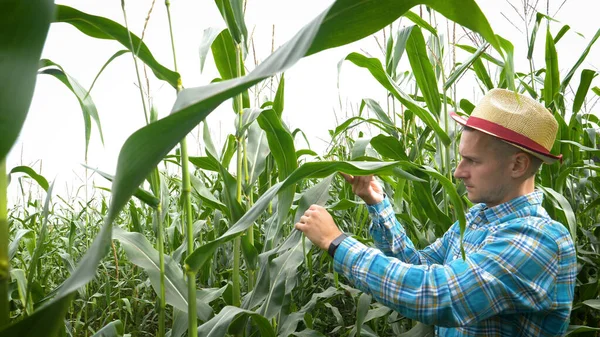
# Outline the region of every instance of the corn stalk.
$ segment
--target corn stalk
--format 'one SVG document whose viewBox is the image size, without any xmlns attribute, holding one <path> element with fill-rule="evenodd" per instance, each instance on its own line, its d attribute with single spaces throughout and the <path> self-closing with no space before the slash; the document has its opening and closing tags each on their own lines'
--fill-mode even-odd
<svg viewBox="0 0 600 337">
<path fill-rule="evenodd" d="M 6 162 L 3 158 L 0 162 L 0 327 L 8 324 L 10 317 L 10 313 L 8 297 L 8 287 L 10 278 L 9 271 L 8 241 L 9 235 L 7 212 L 7 181 Z"/>
</svg>

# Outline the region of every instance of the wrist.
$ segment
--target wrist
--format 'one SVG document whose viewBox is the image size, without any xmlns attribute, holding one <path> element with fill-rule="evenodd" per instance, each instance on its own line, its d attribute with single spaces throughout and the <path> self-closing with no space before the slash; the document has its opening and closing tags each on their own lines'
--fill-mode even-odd
<svg viewBox="0 0 600 337">
<path fill-rule="evenodd" d="M 328 249 L 328 254 L 333 258 L 337 249 L 344 239 L 348 237 L 349 236 L 344 233 L 342 233 L 330 242 Z"/>
</svg>

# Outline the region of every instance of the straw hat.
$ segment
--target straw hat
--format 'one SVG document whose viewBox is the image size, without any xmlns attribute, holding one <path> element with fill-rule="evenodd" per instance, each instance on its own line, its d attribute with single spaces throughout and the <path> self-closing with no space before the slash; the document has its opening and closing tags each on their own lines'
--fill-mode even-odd
<svg viewBox="0 0 600 337">
<path fill-rule="evenodd" d="M 558 125 L 552 113 L 541 104 L 530 97 L 516 93 L 512 91 L 503 89 L 492 89 L 484 96 L 468 118 L 451 113 L 451 117 L 460 124 L 496 137 L 533 155 L 540 159 L 545 163 L 550 164 L 562 159 L 562 155 L 557 156 L 550 153 L 556 137 Z"/>
</svg>

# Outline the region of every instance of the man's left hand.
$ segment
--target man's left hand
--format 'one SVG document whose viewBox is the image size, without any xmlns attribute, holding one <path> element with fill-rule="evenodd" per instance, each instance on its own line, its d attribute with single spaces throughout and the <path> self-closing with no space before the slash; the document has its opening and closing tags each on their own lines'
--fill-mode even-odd
<svg viewBox="0 0 600 337">
<path fill-rule="evenodd" d="M 295 225 L 295 228 L 303 232 L 309 240 L 322 249 L 327 250 L 333 240 L 342 234 L 342 233 L 334 222 L 333 219 L 326 209 L 318 205 L 311 205 L 309 209 L 304 214 Z"/>
</svg>

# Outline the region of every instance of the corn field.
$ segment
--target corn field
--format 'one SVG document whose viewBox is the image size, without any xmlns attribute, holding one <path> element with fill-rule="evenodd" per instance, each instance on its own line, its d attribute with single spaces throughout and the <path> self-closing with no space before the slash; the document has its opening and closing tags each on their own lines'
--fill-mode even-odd
<svg viewBox="0 0 600 337">
<path fill-rule="evenodd" d="M 410 336 L 430 336 L 433 328 L 402 316 L 355 289 L 333 271 L 332 260 L 292 226 L 311 204 L 325 205 L 343 231 L 370 245 L 368 211 L 337 172 L 378 175 L 400 221 L 417 248 L 425 248 L 457 221 L 465 231 L 465 212 L 471 205 L 464 186 L 451 175 L 458 160 L 459 129 L 448 119 L 450 110 L 468 116 L 477 102 L 460 96 L 459 85 L 469 82 L 470 90 L 482 94 L 493 88 L 505 88 L 529 95 L 549 108 L 560 125 L 552 153 L 563 154 L 563 162 L 542 166 L 535 185 L 545 194 L 544 206 L 552 218 L 567 226 L 576 244 L 579 268 L 568 335 L 595 336 L 600 329 L 600 164 L 600 115 L 594 111 L 600 88 L 592 84 L 599 71 L 581 67 L 600 34 L 591 37 L 585 50 L 562 50 L 560 40 L 571 28 L 532 8 L 526 14 L 528 55 L 515 55 L 514 44 L 492 28 L 475 0 L 392 0 L 366 1 L 336 0 L 261 63 L 251 61 L 252 37 L 244 19 L 246 0 L 215 0 L 226 29 L 205 31 L 199 58 L 214 63 L 221 77 L 198 87 L 187 87 L 178 70 L 169 0 L 153 9 L 168 14 L 171 59 L 157 60 L 140 35 L 114 20 L 46 0 L 2 0 L 0 10 L 0 336 Z M 109 131 L 101 127 L 102 112 L 95 107 L 92 87 L 85 88 L 63 66 L 41 56 L 50 24 L 68 24 L 92 40 L 113 40 L 121 45 L 96 77 L 117 58 L 130 58 L 137 77 L 142 110 L 131 112 L 144 117 L 145 125 L 130 135 L 119 152 L 116 172 L 104 172 L 86 165 L 86 174 L 104 178 L 106 190 L 86 182 L 81 192 L 69 196 L 53 193 L 54 184 L 31 165 L 7 167 L 6 157 L 18 138 L 31 103 L 37 77 L 49 75 L 60 81 L 79 102 L 84 120 L 86 155 L 91 136 L 103 138 Z M 384 100 L 362 97 L 360 108 L 330 131 L 329 145 L 321 154 L 312 150 L 302 130 L 285 123 L 285 71 L 304 57 L 377 35 L 382 50 L 350 52 L 340 64 L 340 71 L 354 67 L 371 75 L 386 93 Z M 144 89 L 146 76 L 156 77 L 177 94 L 169 114 L 161 119 Z M 224 102 L 236 117 L 233 132 L 218 140 L 205 118 Z M 471 36 L 458 42 L 436 23 L 443 20 Z M 536 39 L 545 56 L 545 63 L 535 65 L 532 58 Z M 561 53 L 578 53 L 577 63 L 559 65 Z M 8 184 L 19 185 L 19 201 L 7 200 Z M 529 69 L 515 69 L 515 58 L 528 58 Z M 199 144 L 188 144 L 191 131 L 200 134 Z M 189 147 L 202 149 L 199 156 L 190 155 Z M 456 52 L 468 57 L 456 60 Z"/>
</svg>

